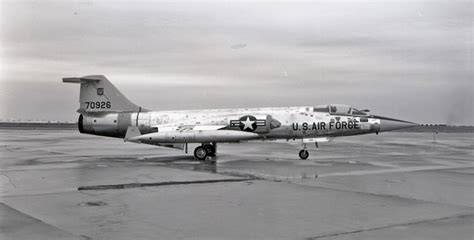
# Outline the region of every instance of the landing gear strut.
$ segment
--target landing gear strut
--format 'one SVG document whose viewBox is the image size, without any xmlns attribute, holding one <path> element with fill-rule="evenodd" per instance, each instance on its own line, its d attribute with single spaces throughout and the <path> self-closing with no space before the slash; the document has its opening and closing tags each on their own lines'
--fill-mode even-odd
<svg viewBox="0 0 474 240">
<path fill-rule="evenodd" d="M 195 158 L 201 161 L 205 161 L 208 156 L 211 157 L 215 157 L 216 155 L 216 143 L 203 143 L 202 145 L 195 148 L 194 153 Z"/>
</svg>

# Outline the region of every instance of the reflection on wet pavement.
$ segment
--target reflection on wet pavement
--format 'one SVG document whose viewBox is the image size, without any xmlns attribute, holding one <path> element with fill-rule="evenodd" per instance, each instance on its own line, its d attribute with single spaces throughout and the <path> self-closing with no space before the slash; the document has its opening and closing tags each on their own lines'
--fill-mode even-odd
<svg viewBox="0 0 474 240">
<path fill-rule="evenodd" d="M 433 239 L 439 235 L 429 234 L 435 231 L 446 239 L 472 235 L 472 224 L 474 213 L 474 181 L 473 134 L 445 133 L 437 135 L 437 143 L 433 145 L 430 133 L 391 133 L 343 138 L 310 150 L 309 160 L 298 160 L 299 142 L 260 142 L 237 144 L 219 144 L 216 161 L 200 162 L 180 151 L 129 143 L 120 140 L 81 135 L 74 131 L 29 130 L 27 134 L 20 134 L 16 131 L 0 130 L 0 213 L 8 221 L 0 221 L 0 228 L 10 230 L 0 233 L 1 239 L 59 239 L 109 239 L 169 239 L 173 238 L 228 239 L 405 239 Z M 402 228 L 404 233 L 392 234 Z"/>
</svg>

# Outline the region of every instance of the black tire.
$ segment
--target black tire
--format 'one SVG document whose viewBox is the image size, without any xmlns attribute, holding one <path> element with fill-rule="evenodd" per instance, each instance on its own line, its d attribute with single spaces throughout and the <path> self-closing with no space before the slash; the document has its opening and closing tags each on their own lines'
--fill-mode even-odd
<svg viewBox="0 0 474 240">
<path fill-rule="evenodd" d="M 303 149 L 303 151 L 302 149 L 299 153 L 299 157 L 303 160 L 307 159 L 309 156 L 309 155 L 308 151 Z"/>
<path fill-rule="evenodd" d="M 207 155 L 212 157 L 215 156 L 215 150 L 214 146 L 210 144 L 205 144 L 207 145 L 204 145 L 205 150 L 206 148 L 207 154 Z"/>
<path fill-rule="evenodd" d="M 208 155 L 208 152 L 206 150 L 203 146 L 199 146 L 195 148 L 194 153 L 195 158 L 201 161 L 207 160 L 206 159 Z"/>
</svg>

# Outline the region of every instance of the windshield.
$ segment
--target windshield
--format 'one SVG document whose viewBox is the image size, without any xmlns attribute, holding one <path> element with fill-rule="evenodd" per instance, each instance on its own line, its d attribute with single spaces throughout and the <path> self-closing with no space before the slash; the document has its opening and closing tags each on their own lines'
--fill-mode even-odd
<svg viewBox="0 0 474 240">
<path fill-rule="evenodd" d="M 368 115 L 366 113 L 357 109 L 353 108 L 352 113 L 352 115 Z"/>
<path fill-rule="evenodd" d="M 338 115 L 366 115 L 366 113 L 357 109 L 353 108 L 352 107 L 348 105 L 338 104 L 332 104 L 330 105 L 320 105 L 313 108 L 314 113 L 315 112 L 323 112 Z"/>
<path fill-rule="evenodd" d="M 352 107 L 347 105 L 343 105 L 335 104 L 334 105 L 330 105 L 330 113 L 333 114 L 350 115 L 352 114 Z"/>
</svg>

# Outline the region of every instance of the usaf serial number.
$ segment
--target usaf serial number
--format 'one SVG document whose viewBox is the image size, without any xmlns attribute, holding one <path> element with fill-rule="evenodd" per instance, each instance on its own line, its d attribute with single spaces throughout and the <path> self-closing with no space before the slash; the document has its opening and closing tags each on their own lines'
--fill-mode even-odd
<svg viewBox="0 0 474 240">
<path fill-rule="evenodd" d="M 101 101 L 98 101 L 94 102 L 85 102 L 86 106 L 86 109 L 110 109 L 111 107 L 111 102 L 109 101 L 105 102 Z"/>
</svg>

